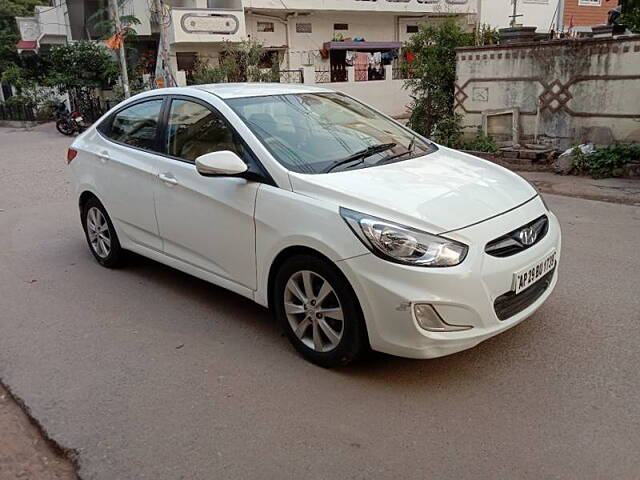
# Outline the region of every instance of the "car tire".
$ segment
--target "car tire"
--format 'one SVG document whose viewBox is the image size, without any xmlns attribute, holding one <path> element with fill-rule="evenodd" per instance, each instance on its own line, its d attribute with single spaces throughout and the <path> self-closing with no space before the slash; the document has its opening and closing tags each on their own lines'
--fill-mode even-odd
<svg viewBox="0 0 640 480">
<path fill-rule="evenodd" d="M 329 368 L 346 365 L 352 362 L 368 349 L 368 343 L 365 324 L 358 300 L 347 280 L 336 266 L 327 261 L 312 255 L 297 255 L 286 260 L 277 272 L 274 283 L 273 301 L 274 313 L 290 341 L 297 351 L 310 361 L 322 367 Z"/>
<path fill-rule="evenodd" d="M 111 220 L 104 207 L 96 197 L 88 199 L 82 209 L 82 223 L 86 238 L 91 252 L 99 264 L 107 268 L 115 268 L 121 265 L 123 261 L 124 253 Z"/>
<path fill-rule="evenodd" d="M 61 133 L 64 135 L 69 136 L 73 135 L 74 131 L 73 125 L 72 125 L 70 121 L 64 120 L 58 120 L 56 123 L 56 129 Z"/>
</svg>

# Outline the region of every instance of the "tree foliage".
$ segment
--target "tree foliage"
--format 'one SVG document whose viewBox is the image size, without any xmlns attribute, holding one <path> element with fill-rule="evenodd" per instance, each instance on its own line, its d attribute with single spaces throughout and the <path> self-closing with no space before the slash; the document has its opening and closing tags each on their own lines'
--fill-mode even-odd
<svg viewBox="0 0 640 480">
<path fill-rule="evenodd" d="M 626 25 L 633 33 L 640 33 L 640 0 L 627 0 L 623 5 L 622 16 L 619 23 Z"/>
<path fill-rule="evenodd" d="M 48 3 L 44 0 L 0 0 L 0 74 L 11 65 L 20 65 L 20 60 L 15 45 L 19 41 L 20 36 L 14 16 L 29 16 L 33 15 L 35 6 Z"/>
<path fill-rule="evenodd" d="M 105 88 L 112 84 L 118 73 L 118 66 L 109 50 L 102 44 L 89 41 L 82 41 L 74 43 L 53 47 L 49 55 L 50 69 L 45 81 L 47 85 L 60 87 L 64 89 L 75 88 Z"/>
<path fill-rule="evenodd" d="M 475 35 L 464 31 L 456 19 L 450 17 L 438 26 L 421 26 L 419 32 L 414 35 L 405 47 L 415 55 L 415 59 L 409 64 L 405 66 L 411 74 L 405 85 L 412 93 L 412 112 L 409 122 L 411 128 L 422 134 L 449 145 L 454 145 L 460 142 L 460 116 L 454 113 L 454 88 L 456 76 L 456 48 L 475 44 Z"/>
</svg>

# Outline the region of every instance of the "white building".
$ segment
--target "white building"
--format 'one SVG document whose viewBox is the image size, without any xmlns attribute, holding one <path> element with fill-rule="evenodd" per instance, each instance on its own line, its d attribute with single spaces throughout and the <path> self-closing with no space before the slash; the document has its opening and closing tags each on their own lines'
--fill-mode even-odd
<svg viewBox="0 0 640 480">
<path fill-rule="evenodd" d="M 181 72 L 190 68 L 197 57 L 216 64 L 219 54 L 229 43 L 250 39 L 258 42 L 274 54 L 272 58 L 280 63 L 281 81 L 312 83 L 327 83 L 329 87 L 352 94 L 395 116 L 403 116 L 410 99 L 392 59 L 401 54 L 401 47 L 418 28 L 421 23 L 435 23 L 448 16 L 459 16 L 464 25 L 472 29 L 477 21 L 478 0 L 176 0 L 172 9 L 169 40 L 171 65 L 180 79 Z M 370 58 L 369 63 L 363 67 L 363 55 Z"/>
<path fill-rule="evenodd" d="M 160 28 L 165 29 L 169 46 L 169 63 L 178 83 L 184 83 L 197 58 L 215 64 L 221 53 L 229 44 L 251 39 L 261 43 L 270 54 L 265 57 L 265 68 L 272 62 L 279 64 L 282 82 L 329 83 L 331 87 L 351 93 L 393 115 L 403 115 L 409 98 L 392 60 L 395 55 L 401 54 L 400 48 L 418 28 L 421 23 L 435 23 L 449 16 L 456 16 L 471 30 L 477 23 L 481 0 L 165 0 L 160 16 L 149 11 L 154 2 L 149 0 L 130 0 L 124 3 L 123 15 L 135 15 L 142 23 L 135 26 L 139 43 L 149 50 L 157 47 Z M 35 17 L 17 19 L 26 44 L 22 44 L 23 50 L 38 50 L 51 43 L 98 38 L 89 19 L 105 0 L 53 0 L 51 7 L 39 7 Z"/>
</svg>

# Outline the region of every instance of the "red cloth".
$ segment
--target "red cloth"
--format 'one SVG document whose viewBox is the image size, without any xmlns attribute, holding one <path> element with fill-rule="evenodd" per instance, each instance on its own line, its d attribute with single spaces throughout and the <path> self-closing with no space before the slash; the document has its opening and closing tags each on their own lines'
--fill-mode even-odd
<svg viewBox="0 0 640 480">
<path fill-rule="evenodd" d="M 364 52 L 357 52 L 353 62 L 354 66 L 355 74 L 355 81 L 368 81 L 368 70 L 369 62 L 368 53 Z"/>
</svg>

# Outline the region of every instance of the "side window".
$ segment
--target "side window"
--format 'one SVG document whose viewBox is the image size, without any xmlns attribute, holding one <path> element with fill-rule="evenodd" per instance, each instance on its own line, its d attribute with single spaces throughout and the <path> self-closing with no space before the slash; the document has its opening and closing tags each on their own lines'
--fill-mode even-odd
<svg viewBox="0 0 640 480">
<path fill-rule="evenodd" d="M 204 154 L 216 151 L 229 150 L 234 152 L 247 161 L 242 143 L 237 140 L 233 132 L 218 114 L 206 107 L 194 102 L 180 99 L 174 99 L 171 104 L 168 123 L 167 144 L 167 153 L 172 156 L 193 162 L 198 157 Z"/>
<path fill-rule="evenodd" d="M 156 145 L 156 133 L 163 101 L 162 99 L 156 99 L 136 104 L 117 113 L 113 119 L 109 136 L 113 140 L 127 144 L 136 147 L 153 151 Z"/>
</svg>

